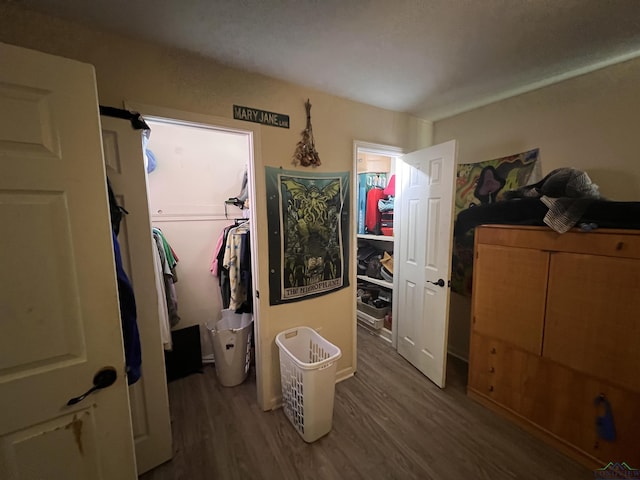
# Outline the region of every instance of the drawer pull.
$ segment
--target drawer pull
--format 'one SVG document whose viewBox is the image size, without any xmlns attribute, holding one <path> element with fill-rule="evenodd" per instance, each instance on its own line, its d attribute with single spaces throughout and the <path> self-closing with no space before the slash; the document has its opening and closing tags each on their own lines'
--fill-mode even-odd
<svg viewBox="0 0 640 480">
<path fill-rule="evenodd" d="M 492 354 L 496 354 L 496 349 L 497 348 L 493 347 L 490 349 L 490 353 Z"/>
<path fill-rule="evenodd" d="M 488 390 L 490 391 L 488 392 L 493 392 L 494 390 L 494 386 L 492 385 L 490 385 Z"/>
<path fill-rule="evenodd" d="M 495 372 L 495 368 L 493 366 L 491 367 L 490 367 L 489 371 L 490 373 L 494 373 Z"/>
</svg>

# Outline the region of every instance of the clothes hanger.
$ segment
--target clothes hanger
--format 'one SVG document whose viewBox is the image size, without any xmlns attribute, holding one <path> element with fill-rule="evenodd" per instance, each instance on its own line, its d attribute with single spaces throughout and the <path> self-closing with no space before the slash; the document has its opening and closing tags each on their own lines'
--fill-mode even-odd
<svg viewBox="0 0 640 480">
<path fill-rule="evenodd" d="M 224 202 L 225 218 L 228 219 L 230 218 L 228 216 L 227 205 L 233 205 L 241 209 L 243 209 L 244 203 L 241 201 L 236 197 L 231 197 L 233 198 L 230 198 Z"/>
</svg>

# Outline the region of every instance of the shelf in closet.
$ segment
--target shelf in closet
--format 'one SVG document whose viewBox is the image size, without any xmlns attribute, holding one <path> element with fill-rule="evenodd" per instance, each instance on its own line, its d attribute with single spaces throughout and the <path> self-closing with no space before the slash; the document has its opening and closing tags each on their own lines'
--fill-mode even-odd
<svg viewBox="0 0 640 480">
<path fill-rule="evenodd" d="M 372 328 L 378 330 L 382 328 L 384 322 L 384 318 L 377 318 L 372 316 L 361 310 L 357 310 L 357 316 L 358 320 L 364 321 Z"/>
<path fill-rule="evenodd" d="M 364 281 L 381 286 L 390 289 L 394 288 L 393 287 L 393 283 L 380 279 L 378 279 L 364 275 L 357 275 L 357 278 Z"/>
<path fill-rule="evenodd" d="M 357 234 L 357 239 L 376 240 L 382 241 L 393 242 L 395 237 L 391 236 L 382 235 L 362 234 Z"/>
</svg>

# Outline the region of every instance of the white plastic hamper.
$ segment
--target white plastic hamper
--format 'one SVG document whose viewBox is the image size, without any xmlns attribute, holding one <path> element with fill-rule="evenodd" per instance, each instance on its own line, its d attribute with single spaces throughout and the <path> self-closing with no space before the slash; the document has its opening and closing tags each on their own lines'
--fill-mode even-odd
<svg viewBox="0 0 640 480">
<path fill-rule="evenodd" d="M 337 361 L 341 356 L 340 349 L 322 337 L 310 327 L 298 327 L 279 333 L 276 337 L 276 343 L 279 348 L 280 369 L 284 412 L 292 424 L 305 441 L 310 443 L 327 434 L 331 430 L 333 413 Z"/>
<path fill-rule="evenodd" d="M 217 377 L 222 386 L 231 387 L 241 384 L 247 378 L 250 366 L 251 348 L 251 342 L 253 330 L 253 316 L 249 313 L 238 314 L 225 308 L 222 312 L 222 319 L 216 322 L 213 328 L 207 325 L 214 353 L 214 359 Z"/>
</svg>

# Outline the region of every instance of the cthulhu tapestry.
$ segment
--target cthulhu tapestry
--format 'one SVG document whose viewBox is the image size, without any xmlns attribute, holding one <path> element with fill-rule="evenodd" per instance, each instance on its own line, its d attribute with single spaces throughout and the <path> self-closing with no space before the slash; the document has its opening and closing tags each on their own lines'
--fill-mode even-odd
<svg viewBox="0 0 640 480">
<path fill-rule="evenodd" d="M 540 175 L 539 150 L 534 149 L 529 151 L 497 159 L 477 163 L 465 164 L 459 164 L 457 170 L 454 221 L 460 211 L 479 205 L 501 201 L 506 191 L 516 189 L 537 180 Z M 467 296 L 471 296 L 471 284 L 472 276 L 474 236 L 472 230 L 463 235 L 455 236 L 453 244 L 452 274 L 451 291 Z"/>
<path fill-rule="evenodd" d="M 266 167 L 267 207 L 269 234 L 270 305 L 297 301 L 329 293 L 348 286 L 350 205 L 349 184 L 349 173 L 311 173 Z"/>
</svg>

